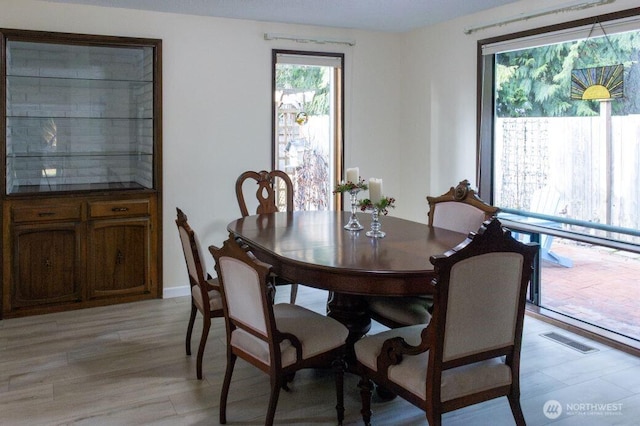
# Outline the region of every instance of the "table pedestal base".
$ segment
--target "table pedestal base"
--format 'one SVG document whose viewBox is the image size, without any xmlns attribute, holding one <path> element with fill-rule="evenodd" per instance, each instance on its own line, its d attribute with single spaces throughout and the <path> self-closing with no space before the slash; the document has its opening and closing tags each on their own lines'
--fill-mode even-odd
<svg viewBox="0 0 640 426">
<path fill-rule="evenodd" d="M 365 300 L 360 296 L 346 294 L 334 292 L 329 292 L 327 307 L 327 316 L 337 320 L 346 326 L 350 331 L 348 341 L 351 345 L 364 336 L 369 330 L 371 326 L 371 320 L 367 310 L 367 306 Z"/>
</svg>

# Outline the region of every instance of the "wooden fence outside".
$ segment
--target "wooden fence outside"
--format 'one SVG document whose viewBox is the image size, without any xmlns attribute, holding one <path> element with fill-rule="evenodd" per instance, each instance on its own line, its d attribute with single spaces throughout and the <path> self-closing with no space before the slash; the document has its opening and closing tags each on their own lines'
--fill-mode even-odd
<svg viewBox="0 0 640 426">
<path fill-rule="evenodd" d="M 640 225 L 640 115 L 610 117 L 530 118 L 500 118 L 496 120 L 495 167 L 496 198 L 494 202 L 499 206 L 530 211 L 532 197 L 535 192 L 546 187 L 554 188 L 561 196 L 557 211 L 552 214 L 578 220 L 638 230 Z M 640 243 L 640 238 L 622 234 L 614 236 L 616 239 Z M 602 231 L 590 229 L 589 234 L 604 235 Z"/>
</svg>

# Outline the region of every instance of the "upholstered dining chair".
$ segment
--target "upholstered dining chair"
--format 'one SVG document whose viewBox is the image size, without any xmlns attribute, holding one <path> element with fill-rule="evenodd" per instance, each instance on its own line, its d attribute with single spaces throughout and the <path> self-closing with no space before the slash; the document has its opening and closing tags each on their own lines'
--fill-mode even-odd
<svg viewBox="0 0 640 426">
<path fill-rule="evenodd" d="M 191 289 L 191 310 L 186 337 L 186 354 L 191 356 L 191 339 L 197 313 L 200 312 L 203 318 L 203 327 L 198 349 L 196 369 L 199 381 L 203 378 L 202 365 L 204 352 L 211 324 L 211 317 L 223 317 L 222 301 L 217 278 L 213 278 L 205 272 L 204 263 L 199 242 L 195 233 L 188 223 L 188 219 L 186 215 L 180 208 L 176 208 L 177 212 L 176 222 L 186 263 Z"/>
<path fill-rule="evenodd" d="M 278 170 L 269 171 L 263 170 L 258 172 L 254 171 L 245 171 L 237 178 L 235 186 L 236 197 L 241 213 L 242 217 L 249 216 L 249 211 L 245 197 L 245 182 L 249 181 L 253 182 L 257 185 L 257 189 L 255 193 L 258 204 L 256 210 L 256 214 L 274 213 L 279 211 L 278 205 L 286 205 L 286 211 L 293 211 L 294 207 L 293 198 L 294 194 L 292 182 L 290 178 L 284 171 Z M 277 285 L 291 285 L 290 302 L 294 304 L 297 297 L 298 284 L 290 282 L 274 275 L 273 279 Z"/>
<path fill-rule="evenodd" d="M 533 263 L 539 247 L 534 243 L 521 243 L 513 238 L 510 231 L 503 228 L 497 218 L 485 223 L 476 234 L 471 233 L 468 239 L 443 255 L 432 256 L 430 260 L 435 267 L 436 277 L 431 284 L 435 294 L 433 315 L 428 325 L 415 325 L 389 330 L 362 339 L 354 345 L 358 369 L 361 375 L 362 414 L 365 424 L 369 425 L 371 418 L 370 400 L 373 381 L 425 411 L 430 426 L 440 425 L 442 413 L 503 396 L 507 396 L 516 424 L 525 425 L 525 419 L 520 405 L 519 374 L 520 357 L 527 287 L 533 270 Z"/>
<path fill-rule="evenodd" d="M 428 225 L 446 229 L 466 234 L 477 231 L 484 221 L 496 215 L 499 209 L 488 204 L 478 197 L 474 190 L 470 188 L 469 180 L 463 180 L 455 187 L 451 187 L 449 191 L 437 197 L 428 196 L 427 200 L 429 204 Z M 371 317 L 382 324 L 391 328 L 417 324 L 424 324 L 429 321 L 431 308 L 434 300 L 429 296 L 412 297 L 369 297 L 367 300 Z"/>
<path fill-rule="evenodd" d="M 427 196 L 427 200 L 429 205 L 428 222 L 429 226 L 434 226 L 463 233 L 476 232 L 482 223 L 497 214 L 499 209 L 484 202 L 471 187 L 469 181 L 465 179 L 459 183 L 456 187 L 451 187 L 449 191 L 437 197 Z"/>
<path fill-rule="evenodd" d="M 271 391 L 265 423 L 272 426 L 281 387 L 288 391 L 287 383 L 299 369 L 332 367 L 335 373 L 337 400 L 336 410 L 339 425 L 344 418 L 343 385 L 345 344 L 348 334 L 347 328 L 336 320 L 291 303 L 272 303 L 269 276 L 270 266 L 258 260 L 243 248 L 231 234 L 221 248 L 208 247 L 215 260 L 221 289 L 227 334 L 227 365 L 220 398 L 220 423 L 227 423 L 226 407 L 235 361 L 239 357 L 268 374 L 271 382 Z"/>
</svg>

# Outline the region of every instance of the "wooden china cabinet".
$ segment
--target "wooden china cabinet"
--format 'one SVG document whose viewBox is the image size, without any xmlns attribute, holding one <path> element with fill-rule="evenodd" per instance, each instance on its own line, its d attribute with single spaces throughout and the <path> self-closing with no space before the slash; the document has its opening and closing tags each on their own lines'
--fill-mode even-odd
<svg viewBox="0 0 640 426">
<path fill-rule="evenodd" d="M 2 318 L 6 318 L 161 297 L 161 144 L 162 136 L 161 105 L 161 40 L 134 38 L 0 29 L 2 43 L 0 96 L 6 100 L 0 105 L 2 168 L 2 287 Z"/>
</svg>

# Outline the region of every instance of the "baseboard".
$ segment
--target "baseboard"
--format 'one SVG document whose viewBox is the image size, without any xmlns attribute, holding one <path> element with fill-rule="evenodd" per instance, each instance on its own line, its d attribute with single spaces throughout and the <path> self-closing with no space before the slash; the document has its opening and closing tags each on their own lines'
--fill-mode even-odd
<svg viewBox="0 0 640 426">
<path fill-rule="evenodd" d="M 173 298 L 178 297 L 189 296 L 191 291 L 189 286 L 177 286 L 179 287 L 174 287 L 164 288 L 163 291 L 163 298 L 167 299 L 168 298 Z"/>
</svg>

